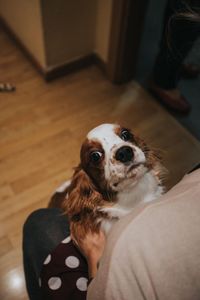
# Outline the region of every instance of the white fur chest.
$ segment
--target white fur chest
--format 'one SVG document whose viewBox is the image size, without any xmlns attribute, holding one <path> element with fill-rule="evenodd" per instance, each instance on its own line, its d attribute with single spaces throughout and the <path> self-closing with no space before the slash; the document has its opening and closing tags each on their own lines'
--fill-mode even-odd
<svg viewBox="0 0 200 300">
<path fill-rule="evenodd" d="M 131 212 L 137 204 L 141 202 L 145 203 L 153 201 L 159 198 L 163 194 L 164 190 L 163 186 L 161 186 L 159 181 L 157 177 L 151 172 L 147 172 L 143 177 L 143 178 L 133 185 L 119 193 L 117 197 L 117 203 L 111 207 L 100 209 L 105 212 L 109 215 L 110 219 L 101 219 L 101 225 L 102 229 L 107 235 L 110 230 L 112 226 L 117 220 Z"/>
</svg>

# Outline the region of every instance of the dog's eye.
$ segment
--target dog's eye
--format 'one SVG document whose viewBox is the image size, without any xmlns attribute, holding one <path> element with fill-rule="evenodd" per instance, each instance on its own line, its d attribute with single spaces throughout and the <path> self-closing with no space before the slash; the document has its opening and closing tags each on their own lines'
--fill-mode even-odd
<svg viewBox="0 0 200 300">
<path fill-rule="evenodd" d="M 98 151 L 94 151 L 90 154 L 90 158 L 92 162 L 97 163 L 99 162 L 102 156 L 102 153 Z"/>
<path fill-rule="evenodd" d="M 121 132 L 120 136 L 122 140 L 126 141 L 130 141 L 132 139 L 132 135 L 128 130 L 124 129 L 121 131 Z"/>
</svg>

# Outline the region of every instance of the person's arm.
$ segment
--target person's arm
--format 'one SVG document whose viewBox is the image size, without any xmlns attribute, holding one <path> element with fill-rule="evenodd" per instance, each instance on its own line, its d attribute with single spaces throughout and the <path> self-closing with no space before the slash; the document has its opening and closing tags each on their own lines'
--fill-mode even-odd
<svg viewBox="0 0 200 300">
<path fill-rule="evenodd" d="M 97 270 L 99 261 L 102 255 L 104 248 L 106 239 L 104 233 L 101 230 L 97 233 L 88 232 L 84 239 L 78 241 L 78 244 L 76 241 L 75 237 L 73 237 L 80 250 L 86 258 L 88 265 L 89 278 L 91 279 L 95 277 Z"/>
</svg>

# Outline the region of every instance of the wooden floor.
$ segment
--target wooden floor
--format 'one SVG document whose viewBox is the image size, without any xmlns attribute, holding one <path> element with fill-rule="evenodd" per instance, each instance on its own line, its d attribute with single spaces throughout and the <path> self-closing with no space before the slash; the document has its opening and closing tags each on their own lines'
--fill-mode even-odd
<svg viewBox="0 0 200 300">
<path fill-rule="evenodd" d="M 164 164 L 169 170 L 169 178 L 167 182 L 168 188 L 173 185 L 190 169 L 200 160 L 200 144 L 187 132 L 135 82 L 125 86 L 117 87 L 108 82 L 96 67 L 92 67 L 50 83 L 45 83 L 32 66 L 1 30 L 0 32 L 0 81 L 10 81 L 16 85 L 17 91 L 11 94 L 0 94 L 0 227 L 0 299 L 12 300 L 27 299 L 23 277 L 22 254 L 21 248 L 22 236 L 22 227 L 26 218 L 33 210 L 46 206 L 51 194 L 60 183 L 71 176 L 73 167 L 78 164 L 80 145 L 88 130 L 103 122 L 118 122 L 130 127 L 142 136 L 153 146 L 159 148 L 163 151 Z"/>
</svg>

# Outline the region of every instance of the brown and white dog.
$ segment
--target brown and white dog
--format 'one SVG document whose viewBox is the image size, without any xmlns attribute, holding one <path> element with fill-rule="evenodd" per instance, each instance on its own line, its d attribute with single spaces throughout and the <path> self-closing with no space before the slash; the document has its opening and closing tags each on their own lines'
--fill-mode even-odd
<svg viewBox="0 0 200 300">
<path fill-rule="evenodd" d="M 161 164 L 159 155 L 148 147 L 145 142 L 133 134 L 130 130 L 115 124 L 102 124 L 89 132 L 81 148 L 80 157 L 80 164 L 75 170 L 72 179 L 59 188 L 53 198 L 50 206 L 55 206 L 55 201 L 60 195 L 60 202 L 59 206 L 63 208 L 69 218 L 72 235 L 82 237 L 85 235 L 88 230 L 94 231 L 98 231 L 100 227 L 107 234 L 114 222 L 134 209 L 135 205 L 141 202 L 149 202 L 158 198 L 164 191 L 161 181 L 161 177 L 163 169 Z"/>
</svg>

